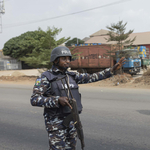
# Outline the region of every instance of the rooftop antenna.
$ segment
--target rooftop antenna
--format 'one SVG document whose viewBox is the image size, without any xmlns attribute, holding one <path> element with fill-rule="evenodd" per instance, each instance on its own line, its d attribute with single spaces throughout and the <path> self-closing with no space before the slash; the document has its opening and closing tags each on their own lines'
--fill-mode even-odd
<svg viewBox="0 0 150 150">
<path fill-rule="evenodd" d="M 4 4 L 4 0 L 0 0 L 0 14 L 4 14 L 5 12 Z"/>
<path fill-rule="evenodd" d="M 0 33 L 2 33 L 2 19 L 1 14 L 4 14 L 5 12 L 4 4 L 4 0 L 0 0 Z"/>
</svg>

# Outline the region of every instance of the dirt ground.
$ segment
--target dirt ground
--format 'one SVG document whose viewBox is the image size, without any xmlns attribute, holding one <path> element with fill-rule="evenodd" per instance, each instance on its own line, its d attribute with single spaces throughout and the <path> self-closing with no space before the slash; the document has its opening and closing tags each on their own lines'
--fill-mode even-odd
<svg viewBox="0 0 150 150">
<path fill-rule="evenodd" d="M 130 75 L 129 74 L 115 75 L 112 77 L 107 79 L 92 83 L 88 84 L 80 85 L 81 86 L 92 86 L 105 87 L 109 87 L 126 88 L 135 88 L 150 89 L 150 69 L 146 70 L 148 71 L 145 71 L 142 77 L 134 78 Z M 22 70 L 4 71 L 0 71 L 0 84 L 17 84 L 34 85 L 35 83 L 35 81 L 38 75 L 40 75 L 41 71 L 41 70 L 36 69 L 32 70 L 32 69 L 30 70 Z"/>
</svg>

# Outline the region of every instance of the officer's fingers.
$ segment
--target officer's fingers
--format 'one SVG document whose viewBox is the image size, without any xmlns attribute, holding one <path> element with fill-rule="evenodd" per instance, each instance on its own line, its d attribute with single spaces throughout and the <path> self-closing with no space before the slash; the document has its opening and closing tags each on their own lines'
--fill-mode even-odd
<svg viewBox="0 0 150 150">
<path fill-rule="evenodd" d="M 59 103 L 63 106 L 65 106 L 67 101 L 64 97 L 60 97 L 59 99 Z"/>
<path fill-rule="evenodd" d="M 123 60 L 122 58 L 122 61 L 126 61 L 125 57 Z"/>
<path fill-rule="evenodd" d="M 122 57 L 121 60 L 125 59 L 125 57 Z"/>
<path fill-rule="evenodd" d="M 65 100 L 68 101 L 68 97 L 64 97 Z"/>
<path fill-rule="evenodd" d="M 123 57 L 118 61 L 120 62 L 125 61 L 125 57 Z"/>
<path fill-rule="evenodd" d="M 62 100 L 60 103 L 63 107 L 64 106 L 66 105 L 66 102 Z"/>
<path fill-rule="evenodd" d="M 118 62 L 113 66 L 117 67 L 119 64 L 119 62 Z"/>
<path fill-rule="evenodd" d="M 66 104 L 72 109 L 72 107 L 67 100 Z"/>
<path fill-rule="evenodd" d="M 123 60 L 121 64 L 123 65 L 127 62 L 124 61 Z"/>
<path fill-rule="evenodd" d="M 122 60 L 118 62 L 120 64 L 124 61 Z"/>
<path fill-rule="evenodd" d="M 120 57 L 122 58 L 118 61 L 122 61 L 123 59 L 123 57 Z"/>
<path fill-rule="evenodd" d="M 66 100 L 69 101 L 68 97 L 66 97 Z"/>
<path fill-rule="evenodd" d="M 121 62 L 125 62 L 127 60 L 125 59 Z"/>
<path fill-rule="evenodd" d="M 126 63 L 124 61 L 119 64 L 122 65 Z"/>
<path fill-rule="evenodd" d="M 120 65 L 124 64 L 126 60 L 122 60 L 124 61 L 119 62 Z"/>
</svg>

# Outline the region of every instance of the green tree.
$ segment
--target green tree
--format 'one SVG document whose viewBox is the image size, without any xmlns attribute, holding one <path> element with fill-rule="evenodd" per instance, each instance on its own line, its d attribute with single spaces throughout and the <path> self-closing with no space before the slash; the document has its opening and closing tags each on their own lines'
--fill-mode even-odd
<svg viewBox="0 0 150 150">
<path fill-rule="evenodd" d="M 79 39 L 76 38 L 74 38 L 70 40 L 65 43 L 67 47 L 68 46 L 71 46 L 77 44 L 84 44 L 84 41 L 78 38 Z"/>
<path fill-rule="evenodd" d="M 33 31 L 24 33 L 17 37 L 15 37 L 6 42 L 4 45 L 3 51 L 4 55 L 6 55 L 12 57 L 16 59 L 18 59 L 24 56 L 27 56 L 28 53 L 32 53 L 33 49 L 37 47 L 39 44 L 40 39 L 46 35 L 45 32 L 40 29 L 37 31 Z"/>
<path fill-rule="evenodd" d="M 54 27 L 53 28 L 47 27 L 49 28 L 45 31 L 41 30 L 40 28 L 36 31 L 27 32 L 17 37 L 11 39 L 7 42 L 5 44 L 3 49 L 4 55 L 6 55 L 17 59 L 23 61 L 30 66 L 32 66 L 38 68 L 49 68 L 51 67 L 50 58 L 51 52 L 53 48 L 58 46 L 67 41 L 71 38 L 69 37 L 67 38 L 63 37 L 57 40 L 56 41 L 56 37 L 62 30 L 63 29 L 58 29 Z"/>
<path fill-rule="evenodd" d="M 133 33 L 134 30 L 129 30 L 129 31 L 125 33 L 126 29 L 127 22 L 125 23 L 122 22 L 124 21 L 119 21 L 119 22 L 115 24 L 116 23 L 112 23 L 111 26 L 106 26 L 107 30 L 108 28 L 109 30 L 108 34 L 107 32 L 108 38 L 104 38 L 108 41 L 106 42 L 111 42 L 111 41 L 115 42 L 115 44 L 111 50 L 107 50 L 107 55 L 109 55 L 109 56 L 114 58 L 115 60 L 116 56 L 114 54 L 117 50 L 121 51 L 126 48 L 131 47 L 136 38 L 135 36 L 133 39 L 129 39 L 130 34 Z M 123 57 L 124 53 L 120 53 L 119 57 Z"/>
</svg>

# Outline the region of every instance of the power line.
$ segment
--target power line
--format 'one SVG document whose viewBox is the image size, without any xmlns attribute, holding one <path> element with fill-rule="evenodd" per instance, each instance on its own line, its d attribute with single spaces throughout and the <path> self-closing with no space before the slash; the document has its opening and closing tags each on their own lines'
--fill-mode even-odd
<svg viewBox="0 0 150 150">
<path fill-rule="evenodd" d="M 97 9 L 106 7 L 114 5 L 121 3 L 123 3 L 127 1 L 132 1 L 130 0 L 122 0 L 115 2 L 104 5 L 89 9 L 84 10 L 77 12 L 67 14 L 53 17 L 44 19 L 31 21 L 22 23 L 18 23 L 13 25 L 9 25 L 6 27 L 2 27 L 5 28 L 9 28 L 19 26 L 28 25 L 26 24 L 31 24 L 39 22 L 48 21 L 46 20 L 51 20 L 64 17 L 77 14 L 85 12 L 90 11 Z"/>
</svg>

